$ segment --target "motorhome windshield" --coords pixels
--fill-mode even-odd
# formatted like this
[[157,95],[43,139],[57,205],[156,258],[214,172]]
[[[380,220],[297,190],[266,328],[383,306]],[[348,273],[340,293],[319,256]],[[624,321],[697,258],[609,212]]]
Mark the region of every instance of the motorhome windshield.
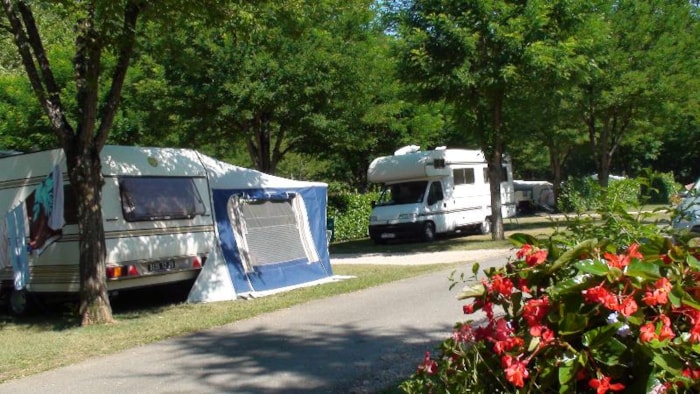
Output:
[[415,181],[413,182],[407,182],[389,185],[385,185],[383,189],[377,205],[391,205],[410,204],[421,203],[423,200],[428,181]]

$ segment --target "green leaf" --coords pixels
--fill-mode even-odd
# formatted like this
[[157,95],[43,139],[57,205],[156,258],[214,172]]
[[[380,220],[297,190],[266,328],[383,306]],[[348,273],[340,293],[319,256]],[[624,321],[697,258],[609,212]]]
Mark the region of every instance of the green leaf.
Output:
[[687,259],[686,257],[686,262],[687,262],[689,266],[696,270],[700,271],[700,262],[697,258],[692,255],[688,255]]
[[669,299],[674,307],[678,307],[682,304],[689,306],[695,309],[700,310],[700,303],[697,302],[693,296],[686,292],[682,285],[677,283],[673,287],[669,295]]
[[589,283],[591,278],[583,275],[576,275],[575,277],[562,281],[551,287],[550,287],[548,291],[552,297],[557,297],[566,294],[580,294],[582,290],[584,290],[590,287]]
[[605,342],[591,349],[595,359],[600,363],[615,367],[625,365],[625,358],[624,356],[627,351],[627,346],[614,337],[611,337]]
[[574,265],[577,269],[583,272],[592,274],[598,276],[606,276],[609,272],[609,266],[604,261],[596,259],[586,259],[588,260],[583,260],[576,263]]
[[587,347],[592,348],[599,347],[603,345],[613,337],[616,335],[617,331],[621,324],[620,322],[613,324],[595,328],[584,333],[582,337],[582,344]]
[[562,319],[559,323],[559,335],[568,335],[575,334],[581,332],[585,329],[587,325],[589,320],[587,315],[583,315],[576,313],[568,313],[564,314]]
[[526,244],[529,244],[535,246],[539,245],[540,241],[535,237],[529,234],[521,233],[515,233],[508,237],[512,244],[517,247],[521,247]]
[[681,376],[684,365],[682,361],[670,354],[666,353],[661,353],[657,352],[653,358],[653,362],[661,368],[675,376]]
[[457,299],[461,300],[466,298],[482,296],[486,290],[484,285],[480,283],[471,286],[467,286],[463,288],[461,293],[457,295]]
[[659,266],[655,264],[638,260],[635,260],[628,266],[625,272],[626,276],[640,278],[646,280],[651,280],[655,281],[661,277],[661,274],[659,270]]
[[480,268],[480,266],[478,262],[475,262],[472,266],[472,273],[476,276]]
[[570,355],[564,354],[565,359],[559,364],[559,368],[558,372],[559,382],[561,386],[560,393],[565,393],[572,392],[574,387],[571,383],[575,383],[575,378],[579,368],[579,364],[576,362],[576,358]]
[[573,248],[563,253],[548,269],[548,273],[552,274],[559,269],[564,265],[576,260],[580,259],[582,255],[587,254],[594,249],[598,245],[598,241],[594,239],[590,239],[582,242]]

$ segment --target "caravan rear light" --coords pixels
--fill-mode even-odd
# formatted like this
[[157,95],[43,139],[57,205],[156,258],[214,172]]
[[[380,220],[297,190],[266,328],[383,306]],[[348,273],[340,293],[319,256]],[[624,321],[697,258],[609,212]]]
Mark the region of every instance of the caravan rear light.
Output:
[[127,275],[130,276],[138,276],[139,274],[138,270],[137,270],[136,266],[132,265],[128,265],[130,266],[127,266]]
[[195,268],[201,268],[202,266],[202,265],[201,261],[199,257],[194,257],[192,261],[192,267]]
[[108,279],[113,279],[118,278],[122,276],[122,267],[120,266],[109,266],[107,267],[106,268],[106,275]]

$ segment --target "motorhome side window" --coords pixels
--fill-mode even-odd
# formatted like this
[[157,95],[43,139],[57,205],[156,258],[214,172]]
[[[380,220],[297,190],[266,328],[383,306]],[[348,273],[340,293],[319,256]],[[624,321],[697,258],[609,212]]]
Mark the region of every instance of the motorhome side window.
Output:
[[454,186],[465,185],[470,185],[475,183],[475,177],[473,168],[464,168],[460,169],[453,169]]
[[195,186],[193,179],[180,177],[120,177],[119,184],[123,214],[126,221],[138,221],[159,220],[191,218],[205,213],[205,208],[202,200]]
[[407,182],[389,185],[385,186],[378,202],[379,205],[388,205],[411,204],[423,202],[424,195],[427,185],[427,181],[416,181],[414,182]]

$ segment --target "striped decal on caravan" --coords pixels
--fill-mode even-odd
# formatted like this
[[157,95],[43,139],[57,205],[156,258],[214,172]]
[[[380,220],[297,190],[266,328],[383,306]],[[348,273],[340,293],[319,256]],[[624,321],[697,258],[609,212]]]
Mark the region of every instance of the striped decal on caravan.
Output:
[[[19,188],[25,187],[34,186],[39,184],[47,178],[48,174],[42,174],[44,175],[27,178],[13,179],[10,180],[0,181],[0,189],[4,189]],[[67,180],[67,173],[63,173],[63,178]]]
[[[187,234],[213,232],[213,225],[199,225],[197,226],[189,226],[167,227],[143,229],[133,229],[105,232],[105,240],[135,237],[152,236],[168,235]],[[79,241],[79,234],[75,233],[73,234],[65,234],[58,240],[55,242],[74,242]]]

